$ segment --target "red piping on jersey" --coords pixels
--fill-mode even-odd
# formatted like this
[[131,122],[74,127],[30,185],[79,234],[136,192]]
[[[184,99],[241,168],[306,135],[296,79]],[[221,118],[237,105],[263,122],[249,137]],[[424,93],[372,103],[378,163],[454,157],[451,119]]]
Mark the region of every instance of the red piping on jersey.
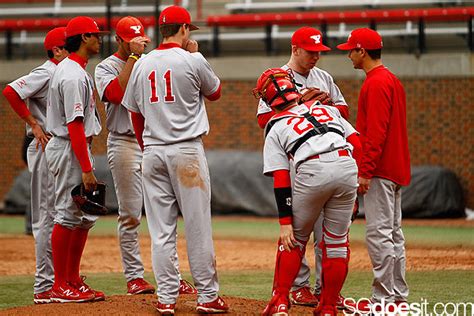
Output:
[[58,60],[54,58],[52,58],[48,59],[56,65],[57,65],[61,62],[59,61]]
[[131,111],[129,111],[131,115],[131,119],[135,134],[138,143],[142,151],[144,150],[143,136],[144,126],[144,122],[145,120],[142,114]]
[[221,96],[221,84],[219,84],[219,86],[217,90],[212,94],[208,96],[205,96],[208,100],[213,101],[214,101],[218,100]]
[[76,53],[72,53],[67,57],[70,59],[76,62],[84,69],[86,68],[88,61],[77,54]]
[[117,52],[112,55],[120,59],[121,60],[126,62],[128,58],[122,58]]
[[83,122],[81,118],[78,118],[67,125],[70,137],[71,142],[71,146],[75,155],[79,162],[82,170],[82,172],[86,173],[92,171],[92,166],[89,157],[86,138],[84,128]]
[[181,48],[181,45],[177,43],[171,42],[169,43],[162,43],[155,49],[158,50],[163,50],[173,48]]
[[116,105],[120,105],[122,101],[125,92],[122,88],[119,83],[118,77],[117,77],[109,83],[104,92],[104,97],[105,95],[106,100]]
[[264,129],[269,120],[276,114],[272,108],[271,112],[264,113],[257,116],[258,126],[259,124],[260,128]]
[[11,86],[7,85],[3,91],[3,94],[7,100],[10,104],[13,110],[18,114],[20,118],[24,118],[29,116],[31,114],[25,102],[21,98],[18,94]]

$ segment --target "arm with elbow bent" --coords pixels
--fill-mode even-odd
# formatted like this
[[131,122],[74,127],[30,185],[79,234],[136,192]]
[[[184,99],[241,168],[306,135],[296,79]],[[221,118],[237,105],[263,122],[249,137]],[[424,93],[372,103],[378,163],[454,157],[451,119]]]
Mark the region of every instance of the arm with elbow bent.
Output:
[[3,94],[13,109],[21,119],[27,123],[31,128],[35,138],[37,139],[36,150],[41,145],[43,152],[46,146],[46,145],[51,137],[45,133],[42,127],[33,116],[29,110],[25,102],[12,87],[7,85],[7,87],[3,90]]
[[213,93],[211,95],[205,96],[208,100],[213,101],[214,101],[218,100],[221,96],[221,84],[219,84],[219,86],[217,90]]

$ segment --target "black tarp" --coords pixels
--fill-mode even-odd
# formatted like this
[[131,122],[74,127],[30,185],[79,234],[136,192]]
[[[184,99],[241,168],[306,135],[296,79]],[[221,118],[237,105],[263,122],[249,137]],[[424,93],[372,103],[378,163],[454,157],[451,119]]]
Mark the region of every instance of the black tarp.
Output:
[[[212,189],[212,211],[216,214],[249,213],[261,216],[277,216],[275,200],[274,202],[272,179],[262,175],[263,164],[261,152],[243,151],[209,151],[207,153]],[[407,187],[403,188],[402,197],[402,206],[403,216],[407,218],[452,218],[465,216],[465,202],[461,185],[455,174],[446,168],[435,166],[412,167],[412,183]],[[16,179],[11,189],[5,197],[5,213],[23,213],[29,197],[29,174],[25,169]],[[106,207],[113,210],[117,210],[117,202],[111,175],[105,156],[97,156],[95,159],[96,177],[108,183]]]

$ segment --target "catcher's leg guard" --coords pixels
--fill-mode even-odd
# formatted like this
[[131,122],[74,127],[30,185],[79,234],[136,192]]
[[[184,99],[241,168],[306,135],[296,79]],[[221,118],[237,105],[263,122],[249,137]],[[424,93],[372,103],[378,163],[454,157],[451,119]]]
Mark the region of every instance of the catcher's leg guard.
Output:
[[279,240],[278,247],[275,268],[273,289],[277,291],[281,294],[287,296],[289,295],[289,291],[294,281],[301,266],[301,261],[305,253],[306,242],[297,241],[296,247],[292,248],[291,251],[286,251]]
[[302,259],[304,255],[305,251],[306,242],[297,241],[297,245],[289,251],[286,251],[279,240],[278,246],[275,267],[273,287],[272,294],[272,298],[263,311],[261,315],[287,315],[289,306],[289,291],[300,268]]
[[322,292],[321,297],[320,310],[333,310],[336,306],[338,297],[346,278],[348,271],[348,265],[350,254],[348,238],[347,234],[340,236],[332,234],[324,228],[323,241],[319,244],[323,251],[322,262]]

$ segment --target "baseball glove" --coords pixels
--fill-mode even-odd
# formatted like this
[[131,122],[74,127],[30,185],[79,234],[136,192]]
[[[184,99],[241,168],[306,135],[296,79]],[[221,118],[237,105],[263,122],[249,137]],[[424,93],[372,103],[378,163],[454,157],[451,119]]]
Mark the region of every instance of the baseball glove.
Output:
[[105,199],[106,187],[105,183],[98,182],[95,190],[91,192],[86,192],[83,184],[82,183],[78,185],[71,191],[71,195],[77,207],[83,212],[92,215],[104,215],[108,213],[108,210],[105,206]]
[[302,91],[301,95],[298,99],[298,104],[301,104],[310,101],[318,101],[326,105],[333,105],[333,102],[328,93],[325,92],[317,88],[313,87],[309,88],[306,88],[306,89]]

